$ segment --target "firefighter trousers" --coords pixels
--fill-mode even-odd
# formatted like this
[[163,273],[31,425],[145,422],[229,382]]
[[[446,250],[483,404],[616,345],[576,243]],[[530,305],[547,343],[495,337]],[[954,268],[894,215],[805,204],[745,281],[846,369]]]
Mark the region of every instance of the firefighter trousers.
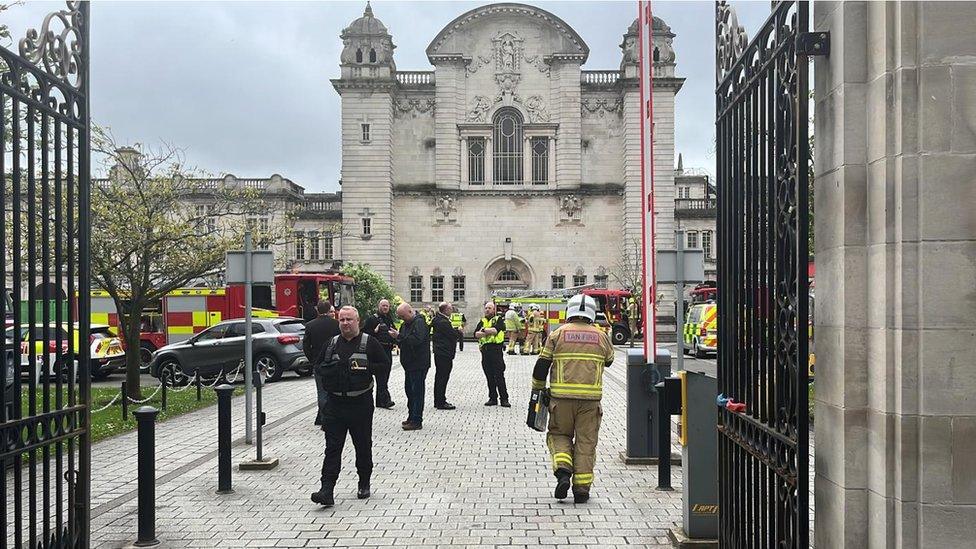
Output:
[[595,463],[598,434],[603,413],[600,400],[583,400],[552,397],[549,406],[549,420],[547,440],[554,473],[561,469],[572,473],[574,491],[588,493],[593,480],[593,471]]
[[541,349],[541,337],[542,333],[539,331],[530,331],[527,332],[524,351],[522,352],[529,353],[538,353]]

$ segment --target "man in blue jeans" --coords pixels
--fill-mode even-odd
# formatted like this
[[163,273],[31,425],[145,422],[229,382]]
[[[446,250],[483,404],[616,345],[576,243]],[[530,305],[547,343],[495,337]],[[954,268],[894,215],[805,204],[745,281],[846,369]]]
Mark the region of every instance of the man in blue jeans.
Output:
[[418,430],[422,428],[426,375],[431,363],[430,330],[426,322],[405,302],[397,306],[396,315],[404,321],[399,330],[390,330],[391,337],[395,338],[400,350],[400,361],[405,373],[405,391],[407,400],[408,416],[407,420],[402,423],[403,430]]

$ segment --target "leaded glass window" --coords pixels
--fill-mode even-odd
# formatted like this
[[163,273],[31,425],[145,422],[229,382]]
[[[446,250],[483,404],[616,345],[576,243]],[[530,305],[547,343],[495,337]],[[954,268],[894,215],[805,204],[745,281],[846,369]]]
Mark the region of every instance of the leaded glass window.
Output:
[[494,115],[493,124],[493,183],[500,184],[521,184],[523,180],[523,120],[521,114],[513,108],[502,108]]
[[470,137],[468,140],[468,181],[472,184],[483,184],[485,181],[485,158],[486,146],[484,137]]
[[531,143],[532,175],[532,184],[544,184],[548,183],[549,169],[549,137],[533,137],[530,142]]

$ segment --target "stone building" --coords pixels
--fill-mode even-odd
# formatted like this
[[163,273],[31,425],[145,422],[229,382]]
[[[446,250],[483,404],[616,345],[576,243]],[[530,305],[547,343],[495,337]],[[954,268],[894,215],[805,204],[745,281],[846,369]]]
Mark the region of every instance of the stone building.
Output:
[[[472,318],[493,290],[505,288],[547,289],[596,283],[619,286],[614,275],[628,248],[639,247],[641,228],[640,129],[636,22],[622,33],[620,66],[612,70],[583,70],[590,48],[573,29],[553,13],[528,5],[507,3],[482,6],[460,15],[433,38],[426,52],[433,71],[401,71],[395,66],[393,36],[370,8],[342,31],[341,76],[331,82],[341,97],[343,260],[368,262],[391,281],[397,293],[415,305],[446,299],[457,303]],[[662,20],[654,18],[655,210],[658,248],[674,247],[674,98],[684,80],[675,76],[674,35]],[[673,299],[673,288],[659,288],[666,301]]]
[[674,213],[676,230],[684,231],[686,249],[702,249],[705,257],[705,279],[715,281],[717,274],[716,254],[717,246],[716,226],[717,216],[717,200],[714,186],[705,172],[698,170],[685,170],[680,154],[674,178],[675,188],[675,200]]

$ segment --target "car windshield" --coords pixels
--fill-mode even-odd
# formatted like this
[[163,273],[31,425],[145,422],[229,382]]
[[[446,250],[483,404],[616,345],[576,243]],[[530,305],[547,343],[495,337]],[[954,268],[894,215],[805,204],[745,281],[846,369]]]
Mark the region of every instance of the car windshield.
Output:
[[285,321],[280,323],[276,326],[279,332],[286,333],[299,333],[303,332],[305,327],[303,323],[297,319],[293,321]]

